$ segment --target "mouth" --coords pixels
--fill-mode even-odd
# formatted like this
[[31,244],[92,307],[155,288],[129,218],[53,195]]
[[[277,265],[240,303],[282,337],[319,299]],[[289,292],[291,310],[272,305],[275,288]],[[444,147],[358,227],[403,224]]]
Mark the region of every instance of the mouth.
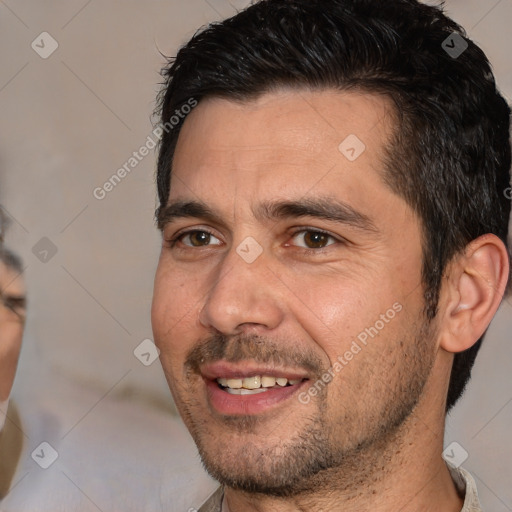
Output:
[[279,370],[266,368],[257,368],[251,369],[250,365],[233,365],[225,363],[217,363],[201,369],[201,373],[206,384],[209,405],[218,413],[225,415],[250,415],[259,414],[277,407],[297,393],[305,384],[309,380],[308,377],[296,371]]
[[289,379],[286,377],[277,377],[266,375],[255,375],[250,377],[230,379],[226,378],[217,378],[216,381],[221,389],[231,394],[238,395],[250,395],[262,393],[272,390],[278,390],[285,387],[294,386],[300,383],[303,379]]

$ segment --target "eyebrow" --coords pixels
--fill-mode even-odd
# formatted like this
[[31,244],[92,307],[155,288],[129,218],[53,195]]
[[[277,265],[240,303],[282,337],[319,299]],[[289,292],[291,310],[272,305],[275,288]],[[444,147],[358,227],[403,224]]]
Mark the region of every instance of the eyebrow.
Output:
[[178,201],[159,208],[156,213],[156,217],[158,229],[162,230],[168,224],[180,218],[201,218],[218,224],[222,223],[219,215],[216,215],[204,202],[193,200],[195,201]]
[[5,301],[5,302],[9,302],[11,304],[15,304],[21,307],[26,307],[26,297],[23,295],[15,295],[3,294],[2,296]]
[[257,209],[258,216],[274,220],[289,218],[306,217],[312,217],[344,224],[361,230],[373,232],[378,232],[377,228],[371,219],[366,215],[358,211],[350,205],[342,201],[331,198],[326,197],[322,198],[316,198],[302,199],[298,201],[287,201],[267,202],[260,205]]
[[[275,221],[289,218],[312,217],[344,224],[365,231],[377,233],[378,229],[368,216],[358,211],[348,204],[342,201],[326,197],[320,198],[301,199],[296,201],[273,201],[261,203],[253,212],[257,218]],[[168,224],[180,218],[199,218],[220,225],[225,225],[220,215],[215,212],[202,201],[192,200],[194,201],[176,201],[158,209],[156,215],[158,228],[162,230]]]

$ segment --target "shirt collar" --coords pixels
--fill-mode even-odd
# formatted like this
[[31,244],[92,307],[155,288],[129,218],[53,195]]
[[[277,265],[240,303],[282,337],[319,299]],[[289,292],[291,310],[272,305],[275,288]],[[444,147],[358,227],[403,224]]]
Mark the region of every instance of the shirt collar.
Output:
[[[457,468],[448,463],[447,465],[455,485],[460,496],[464,498],[464,504],[461,512],[482,512],[475,481],[469,472],[461,467]],[[230,512],[228,507],[227,502],[224,498],[223,488],[219,487],[216,491],[199,510],[199,512]]]
[[476,484],[474,479],[470,473],[461,467],[457,468],[448,463],[446,464],[450,472],[455,485],[460,496],[464,498],[464,504],[461,512],[482,512],[482,510],[478,495]]

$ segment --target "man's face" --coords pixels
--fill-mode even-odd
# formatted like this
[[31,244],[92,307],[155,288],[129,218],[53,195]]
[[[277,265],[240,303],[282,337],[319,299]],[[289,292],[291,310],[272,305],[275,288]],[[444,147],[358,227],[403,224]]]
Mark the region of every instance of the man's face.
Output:
[[423,391],[437,351],[434,336],[423,324],[421,274],[422,258],[419,221],[406,204],[383,183],[384,151],[393,128],[389,104],[381,97],[356,93],[280,91],[243,104],[220,99],[205,99],[187,118],[181,132],[175,154],[161,256],[155,282],[152,322],[162,364],[178,409],[195,440],[207,469],[220,481],[237,489],[282,494],[307,490],[325,469],[338,467],[391,433],[408,417]]
[[0,290],[3,301],[0,301],[0,402],[7,400],[11,391],[16,371],[20,351],[24,325],[25,305],[25,289],[22,277],[15,271],[7,267],[4,263],[0,262]]

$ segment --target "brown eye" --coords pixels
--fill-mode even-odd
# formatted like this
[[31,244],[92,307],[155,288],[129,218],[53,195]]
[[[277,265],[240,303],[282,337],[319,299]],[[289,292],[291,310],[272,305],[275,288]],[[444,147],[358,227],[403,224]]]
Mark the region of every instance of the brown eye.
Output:
[[195,230],[196,231],[191,231],[182,235],[181,240],[183,244],[188,246],[195,247],[204,247],[210,245],[219,245],[220,241],[214,236],[207,231]]
[[304,237],[304,241],[309,248],[321,248],[326,246],[329,238],[329,236],[323,233],[315,232],[307,232]]
[[335,242],[334,237],[328,234],[321,231],[308,230],[304,230],[295,234],[293,238],[297,246],[310,249],[319,249],[324,248],[331,244]]

